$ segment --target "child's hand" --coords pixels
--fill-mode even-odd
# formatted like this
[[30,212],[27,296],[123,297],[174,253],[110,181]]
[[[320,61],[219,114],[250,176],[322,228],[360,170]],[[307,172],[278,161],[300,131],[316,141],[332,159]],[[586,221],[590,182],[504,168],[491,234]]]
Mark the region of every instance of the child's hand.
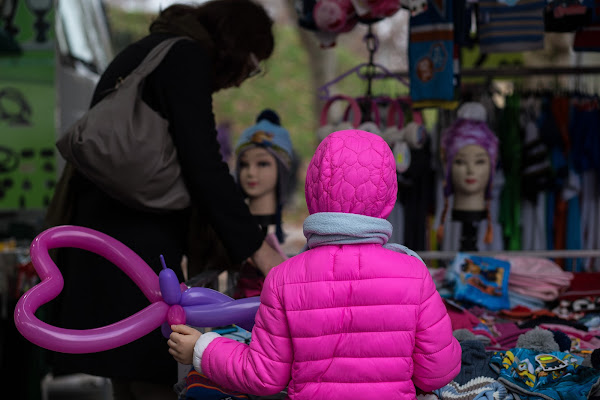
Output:
[[172,332],[167,343],[169,346],[169,352],[174,358],[178,362],[182,364],[189,365],[193,364],[193,355],[195,343],[201,335],[199,331],[186,325],[171,325]]

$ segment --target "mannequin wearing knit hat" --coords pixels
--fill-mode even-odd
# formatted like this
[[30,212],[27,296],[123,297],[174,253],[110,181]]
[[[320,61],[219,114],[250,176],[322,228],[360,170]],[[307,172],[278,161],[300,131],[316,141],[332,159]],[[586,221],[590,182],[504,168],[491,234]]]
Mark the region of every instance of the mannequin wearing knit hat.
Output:
[[469,102],[464,104],[458,109],[456,121],[444,133],[442,139],[442,159],[445,169],[444,194],[444,207],[438,229],[438,240],[442,241],[446,216],[449,207],[448,198],[453,195],[452,220],[459,221],[462,225],[460,251],[477,251],[476,244],[477,224],[482,220],[487,219],[487,231],[485,237],[485,243],[491,243],[493,236],[492,224],[490,210],[491,187],[494,174],[498,151],[498,140],[494,133],[486,125],[487,114],[485,108],[479,103]]
[[[287,198],[293,155],[291,140],[288,131],[281,126],[279,116],[272,110],[266,109],[259,114],[254,125],[244,131],[235,146],[236,164],[236,179],[246,198],[250,211],[256,218],[271,244],[282,253],[279,244],[284,242],[284,234],[282,228],[282,210]],[[243,265],[238,282],[238,289],[235,297],[247,297],[260,294],[264,275],[250,265]],[[250,287],[241,287],[245,285]]]
[[[280,244],[285,240],[281,226],[281,211],[287,199],[288,187],[290,180],[290,173],[293,156],[292,144],[288,131],[281,126],[279,117],[273,110],[267,109],[261,112],[256,119],[257,123],[243,132],[235,147],[236,161],[236,178],[246,197],[251,213],[264,221],[271,220],[276,227],[276,234]],[[249,169],[250,160],[257,164],[257,169],[275,173],[274,176],[264,177],[268,180],[259,183],[256,177],[248,175],[255,173]]]

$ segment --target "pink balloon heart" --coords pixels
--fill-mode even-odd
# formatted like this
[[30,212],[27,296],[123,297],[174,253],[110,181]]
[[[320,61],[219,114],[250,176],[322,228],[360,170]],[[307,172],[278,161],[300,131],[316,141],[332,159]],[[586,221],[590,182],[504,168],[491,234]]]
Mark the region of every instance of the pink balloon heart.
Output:
[[[241,323],[250,330],[259,304],[259,297],[239,300],[233,300],[228,296],[212,289],[198,287],[188,288],[183,283],[179,284],[175,274],[163,264],[161,278],[134,252],[116,239],[95,230],[77,226],[65,225],[51,228],[38,235],[31,244],[30,251],[31,261],[39,276],[41,281],[22,296],[17,303],[14,314],[15,326],[25,338],[37,345],[53,351],[68,353],[90,353],[103,351],[127,344],[149,333],[164,323],[187,323],[197,327],[211,327],[237,323]],[[35,316],[36,310],[42,305],[57,297],[64,287],[63,276],[49,255],[49,250],[62,247],[73,247],[93,252],[106,258],[127,274],[143,292],[151,304],[136,314],[110,325],[94,329],[80,330],[60,328],[44,323]],[[164,301],[161,291],[161,286],[165,292],[168,302]],[[170,330],[163,327],[163,331],[167,337]]]
[[[100,232],[88,228],[66,225],[48,229],[36,237],[31,245],[30,252],[31,260],[42,282],[32,288],[19,299],[14,313],[16,327],[23,336],[33,343],[50,350],[68,353],[89,353],[103,351],[129,343],[147,334],[158,327],[165,319],[170,306],[162,301],[157,275],[138,255],[126,246],[113,238]],[[57,297],[64,287],[64,281],[62,275],[47,251],[59,247],[75,247],[93,252],[106,258],[126,273],[138,286],[152,304],[141,311],[125,319],[105,327],[86,330],[78,330],[59,328],[43,322],[35,316],[36,310],[42,305]]]

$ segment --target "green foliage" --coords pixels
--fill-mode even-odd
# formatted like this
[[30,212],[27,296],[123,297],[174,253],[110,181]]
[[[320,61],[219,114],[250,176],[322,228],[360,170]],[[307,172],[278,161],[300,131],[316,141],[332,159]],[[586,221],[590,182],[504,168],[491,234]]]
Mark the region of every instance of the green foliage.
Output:
[[[471,48],[465,48],[461,49],[461,63],[464,68],[478,68],[482,69],[489,68],[497,68],[503,65],[513,65],[520,66],[524,64],[523,53],[490,53],[486,54],[481,65],[477,66],[476,64],[482,55],[479,50],[479,46],[474,46]],[[460,79],[464,82],[468,82],[473,83],[477,82],[482,83],[486,82],[488,78],[484,77],[464,77]]]
[[[494,68],[507,63],[518,64],[523,64],[523,53],[490,53],[487,54],[483,63],[480,67],[483,68]],[[475,64],[481,55],[477,46],[470,48],[461,48],[462,66],[466,68],[470,68],[475,67]]]
[[106,11],[109,22],[109,27],[111,34],[111,40],[114,53],[116,54],[129,44],[143,37],[148,34],[148,28],[154,17],[154,14],[126,11],[117,7],[107,7]]
[[283,126],[289,130],[295,149],[302,158],[310,157],[316,146],[316,118],[313,114],[312,104],[313,98],[310,73],[307,54],[302,47],[296,30],[290,27],[280,26],[275,28],[276,38],[276,47],[272,56],[265,64],[266,73],[246,81],[238,88],[228,89],[217,93],[214,97],[214,107],[217,121],[230,121],[232,125],[234,141],[244,129],[254,124],[256,116],[262,109],[271,108],[279,114]]

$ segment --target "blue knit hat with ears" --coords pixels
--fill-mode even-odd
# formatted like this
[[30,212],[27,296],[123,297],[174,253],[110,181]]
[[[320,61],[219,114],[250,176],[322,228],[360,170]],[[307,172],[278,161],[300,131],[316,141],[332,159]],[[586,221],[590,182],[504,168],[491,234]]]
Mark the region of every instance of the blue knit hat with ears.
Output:
[[250,148],[255,147],[260,147],[264,148],[276,157],[289,172],[291,167],[293,156],[293,148],[289,133],[286,129],[281,126],[280,119],[276,112],[270,109],[264,109],[258,116],[256,120],[256,124],[246,129],[242,134],[235,147],[235,153],[238,158],[241,153]]

